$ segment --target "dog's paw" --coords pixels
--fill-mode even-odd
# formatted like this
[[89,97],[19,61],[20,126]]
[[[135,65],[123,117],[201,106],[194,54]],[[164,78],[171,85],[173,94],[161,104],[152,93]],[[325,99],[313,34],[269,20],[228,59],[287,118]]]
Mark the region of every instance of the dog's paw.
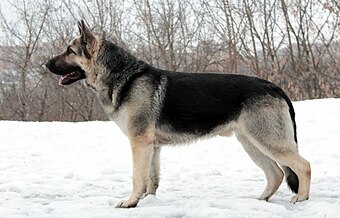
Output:
[[144,193],[140,199],[144,199],[145,198],[149,195],[154,195],[155,197],[156,193],[155,191],[151,192],[148,192]]
[[310,199],[309,198],[309,196],[305,196],[297,194],[298,195],[293,196],[290,202],[294,204],[298,202],[302,202],[302,201]]
[[137,206],[138,202],[139,201],[131,201],[127,200],[123,200],[119,202],[115,207],[116,208],[133,208]]
[[261,196],[256,199],[263,201],[267,201],[268,203],[270,196]]

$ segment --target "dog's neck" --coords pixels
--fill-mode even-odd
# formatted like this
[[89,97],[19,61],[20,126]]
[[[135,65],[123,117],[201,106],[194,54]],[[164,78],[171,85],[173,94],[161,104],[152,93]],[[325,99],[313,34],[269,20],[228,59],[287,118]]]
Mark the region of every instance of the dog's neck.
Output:
[[98,40],[98,51],[92,60],[93,61],[91,72],[86,80],[86,85],[90,87],[96,94],[106,110],[112,113],[119,108],[121,99],[119,99],[121,92],[129,81],[143,72],[145,68],[150,66],[144,62],[139,60],[118,46],[106,40]]

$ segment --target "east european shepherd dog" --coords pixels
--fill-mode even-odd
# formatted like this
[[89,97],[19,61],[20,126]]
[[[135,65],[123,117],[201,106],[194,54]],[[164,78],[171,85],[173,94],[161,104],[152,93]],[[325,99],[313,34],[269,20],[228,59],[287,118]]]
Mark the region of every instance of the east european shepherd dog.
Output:
[[116,45],[92,33],[83,21],[78,22],[80,35],[71,41],[66,50],[46,63],[47,68],[53,73],[61,76],[59,83],[63,85],[68,85],[83,79],[86,86],[94,91],[110,119],[114,120],[131,142],[133,162],[133,190],[128,200],[124,200],[118,203],[116,207],[125,208],[135,207],[141,199],[150,194],[155,194],[159,183],[160,159],[161,146],[188,143],[200,139],[218,135],[223,136],[229,136],[234,132],[244,149],[255,163],[264,171],[268,184],[259,199],[268,200],[276,191],[282,182],[284,175],[291,190],[297,194],[290,199],[292,203],[303,201],[309,198],[311,174],[310,164],[298,154],[295,118],[295,114],[291,101],[281,89],[272,83],[258,78],[241,75],[215,74],[194,74],[168,71],[155,68],[133,56]]

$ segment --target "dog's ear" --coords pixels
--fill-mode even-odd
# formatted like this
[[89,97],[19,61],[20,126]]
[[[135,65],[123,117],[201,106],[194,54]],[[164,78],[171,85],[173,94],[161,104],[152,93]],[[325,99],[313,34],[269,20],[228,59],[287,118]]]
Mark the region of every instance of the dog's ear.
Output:
[[96,38],[95,36],[87,26],[84,20],[80,20],[82,21],[78,21],[78,26],[82,43],[86,44],[86,48],[87,48],[89,52],[93,54],[94,49],[95,49],[94,47],[96,43]]
[[89,43],[90,41],[95,39],[95,37],[93,33],[91,31],[87,26],[88,25],[86,25],[84,20],[80,20],[82,21],[78,21],[78,26],[81,38],[84,43]]
[[83,35],[82,22],[80,21],[78,21],[77,24],[79,30],[79,34],[82,35]]

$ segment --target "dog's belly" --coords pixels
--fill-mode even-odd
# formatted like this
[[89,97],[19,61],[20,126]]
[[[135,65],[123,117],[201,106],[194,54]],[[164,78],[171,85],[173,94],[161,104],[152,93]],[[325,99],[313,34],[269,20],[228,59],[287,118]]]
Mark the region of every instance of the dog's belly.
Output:
[[167,145],[186,144],[192,142],[196,140],[201,137],[198,135],[189,134],[181,133],[169,133],[156,131],[155,139],[155,143],[158,145]]
[[220,135],[221,136],[231,136],[233,132],[237,126],[237,122],[233,121],[219,126],[217,126],[211,131],[207,133],[203,134],[199,132],[194,133],[182,132],[171,131],[169,127],[166,127],[156,128],[155,137],[155,143],[159,145],[170,145],[189,144],[201,139],[205,139],[210,138],[214,136]]

